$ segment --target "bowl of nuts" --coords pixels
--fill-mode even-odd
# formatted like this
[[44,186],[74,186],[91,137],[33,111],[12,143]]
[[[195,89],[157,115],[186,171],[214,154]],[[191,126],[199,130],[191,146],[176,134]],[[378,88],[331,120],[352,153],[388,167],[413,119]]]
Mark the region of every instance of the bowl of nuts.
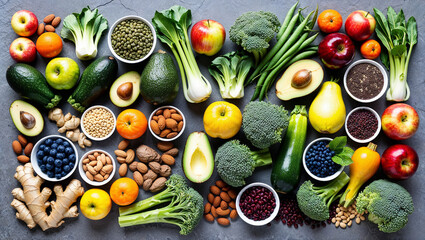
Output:
[[108,108],[104,106],[99,105],[95,105],[85,110],[81,118],[81,128],[84,134],[89,138],[96,141],[100,141],[104,140],[108,138],[112,135],[115,130],[116,124],[116,119],[114,113]]
[[173,106],[164,106],[158,108],[152,112],[149,118],[149,129],[154,137],[161,141],[172,141],[177,139],[183,132],[185,128],[185,118],[182,112],[177,108]]
[[87,183],[93,186],[101,186],[109,182],[114,176],[116,167],[116,163],[110,154],[102,150],[96,149],[86,152],[82,157],[80,161],[78,166],[80,175],[83,180]]

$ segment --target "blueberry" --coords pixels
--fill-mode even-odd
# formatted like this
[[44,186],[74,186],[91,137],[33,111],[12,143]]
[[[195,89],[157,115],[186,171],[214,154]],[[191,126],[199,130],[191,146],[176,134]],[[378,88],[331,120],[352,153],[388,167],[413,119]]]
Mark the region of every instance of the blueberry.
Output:
[[74,164],[75,163],[71,162],[67,165],[72,169],[74,168]]
[[63,168],[63,170],[67,173],[69,173],[71,169],[68,165],[65,165]]
[[49,154],[50,150],[50,149],[51,148],[46,146],[43,150],[45,154]]
[[55,173],[61,173],[62,172],[62,168],[58,167],[55,167]]
[[47,163],[46,166],[47,171],[48,170],[51,170],[55,167],[51,164]]
[[38,159],[42,159],[44,157],[44,153],[43,150],[38,150],[36,154],[36,156]]
[[68,158],[66,158],[62,159],[63,166],[64,165],[68,165],[69,163],[69,162]]
[[52,164],[54,164],[54,158],[50,156],[47,158],[47,163]]
[[44,162],[42,163],[47,163],[48,156],[44,156],[42,160]]
[[61,159],[62,159],[66,156],[64,155],[66,154],[58,152],[56,155],[56,158]]
[[64,140],[62,144],[65,148],[66,147],[70,146],[69,142],[65,141]]
[[72,148],[70,147],[66,147],[65,149],[65,153],[68,154],[68,155],[73,153],[74,152]]
[[37,159],[37,162],[39,166],[43,164],[42,159]]
[[46,169],[47,171],[46,166],[47,165],[43,164],[39,166],[41,171],[44,173],[46,173]]
[[63,176],[59,173],[56,173],[55,176],[56,179],[59,179]]
[[45,140],[44,144],[49,146],[50,145],[53,143],[53,140],[49,138]]
[[57,153],[57,150],[55,149],[51,149],[49,153],[51,155],[49,156],[55,157]]
[[42,144],[39,146],[39,150],[45,150],[43,149],[47,146],[43,144]]
[[60,138],[59,138],[55,140],[55,143],[59,145],[63,143],[64,141]]
[[47,171],[47,174],[49,178],[53,178],[54,177],[54,173],[51,171]]
[[56,167],[61,167],[62,165],[62,161],[60,159],[56,159],[54,163]]
[[53,143],[51,146],[51,149],[57,149],[58,145],[57,143]]
[[65,151],[65,147],[63,145],[59,145],[57,148],[57,151],[61,153],[63,153]]
[[61,174],[62,177],[64,177],[68,174],[64,171],[62,171]]
[[70,161],[71,162],[75,162],[76,157],[75,154],[70,154],[68,157],[68,158]]

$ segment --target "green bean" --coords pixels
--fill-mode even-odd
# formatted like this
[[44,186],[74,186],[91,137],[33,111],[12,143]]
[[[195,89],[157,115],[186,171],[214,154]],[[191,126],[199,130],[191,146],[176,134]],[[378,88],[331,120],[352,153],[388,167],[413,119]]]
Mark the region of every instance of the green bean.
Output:
[[308,34],[307,32],[302,35],[302,36],[284,55],[280,58],[273,68],[277,66],[290,54],[294,51],[298,52],[300,51],[309,45],[315,40],[319,33],[317,33],[306,40]]
[[287,14],[282,24],[276,37],[278,40],[281,37],[288,26],[289,23],[298,4],[299,2],[298,0],[290,9]]

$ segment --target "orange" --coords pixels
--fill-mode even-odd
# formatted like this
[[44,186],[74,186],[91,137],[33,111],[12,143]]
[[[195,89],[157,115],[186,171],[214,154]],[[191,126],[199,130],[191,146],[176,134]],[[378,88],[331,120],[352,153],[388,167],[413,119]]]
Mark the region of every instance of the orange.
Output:
[[52,32],[46,32],[39,36],[36,42],[36,48],[39,53],[42,57],[48,58],[52,58],[58,55],[62,50],[63,45],[61,37],[57,34]]
[[128,109],[123,111],[118,115],[117,119],[117,123],[116,127],[117,131],[123,138],[128,139],[136,139],[142,136],[145,132],[147,128],[147,120],[144,114],[138,110],[136,109]]
[[320,30],[326,33],[329,33],[338,32],[342,26],[343,20],[341,16],[336,10],[329,9],[320,13],[320,14],[317,20]]
[[132,203],[137,199],[139,192],[139,188],[137,184],[133,179],[126,177],[122,178],[120,178],[115,181],[114,182],[111,186],[110,190],[110,194],[112,201],[118,205],[123,206],[124,206],[128,205]]
[[368,40],[361,45],[361,53],[364,58],[371,59],[375,59],[380,56],[381,51],[381,47],[379,43],[375,40],[372,39]]

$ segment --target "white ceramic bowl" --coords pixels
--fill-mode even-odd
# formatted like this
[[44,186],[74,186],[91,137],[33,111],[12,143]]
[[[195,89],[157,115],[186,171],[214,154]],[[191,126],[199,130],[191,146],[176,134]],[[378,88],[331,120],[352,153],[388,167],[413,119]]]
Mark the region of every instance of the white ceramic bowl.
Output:
[[[381,121],[380,117],[376,111],[371,108],[367,107],[358,107],[350,111],[346,118],[345,123],[345,129],[348,136],[354,141],[358,143],[367,143],[373,141],[379,134],[381,127]],[[369,111],[373,113],[376,118],[378,122],[377,130],[373,136],[367,139],[361,140],[362,139],[358,139],[352,136],[348,130],[347,125],[348,120],[351,114],[356,111],[363,109],[364,109]]]
[[[78,157],[78,152],[74,144],[68,139],[67,138],[60,135],[50,135],[45,137],[44,137],[37,142],[34,146],[31,153],[31,163],[33,167],[33,168],[37,175],[46,180],[52,182],[58,182],[66,179],[70,177],[74,172],[77,167],[79,158]],[[42,172],[38,164],[36,155],[40,145],[41,145],[42,142],[49,138],[60,138],[64,141],[68,142],[73,149],[74,150],[75,158],[75,163],[73,169],[65,176],[59,179],[53,178],[48,177],[48,175]]]
[[[182,111],[181,111],[176,107],[169,105],[167,106],[163,106],[156,109],[150,114],[148,121],[148,126],[151,133],[154,137],[161,141],[173,141],[180,137],[184,131],[185,130],[186,122],[185,117]],[[169,139],[167,138],[163,138],[154,133],[152,129],[151,128],[150,124],[149,124],[152,119],[152,118],[157,111],[165,108],[170,108],[174,109],[182,116],[183,120],[183,126],[180,132],[174,137]]]
[[[83,180],[90,185],[95,186],[101,186],[106,184],[114,178],[114,176],[116,169],[116,164],[114,158],[107,152],[103,150],[98,149],[94,149],[87,152],[82,156],[79,162],[78,167],[80,175]],[[98,152],[103,153],[110,158],[112,162],[113,168],[112,172],[110,174],[109,178],[101,182],[96,181],[92,181],[89,179],[88,179],[82,166],[83,166],[82,161],[90,154],[95,153],[93,152]]]
[[[116,126],[116,118],[113,112],[108,108],[104,106],[100,105],[95,105],[85,110],[81,118],[81,123],[80,123],[82,131],[89,139],[96,141],[102,141],[107,139],[114,133]],[[114,120],[113,127],[112,131],[107,135],[104,137],[100,138],[96,138],[90,135],[85,129],[84,123],[84,119],[87,113],[88,112],[93,109],[95,109],[96,108],[102,108],[108,111],[112,114]]]
[[315,143],[319,141],[324,141],[322,140],[329,141],[329,142],[333,140],[332,138],[324,137],[313,140],[305,149],[303,155],[303,165],[305,170],[308,174],[311,177],[316,180],[321,181],[330,181],[334,179],[340,175],[344,168],[344,166],[340,166],[342,167],[336,172],[332,175],[322,178],[323,177],[319,177],[310,172],[311,171],[307,168],[306,161],[306,156],[307,152],[311,146]]
[[[368,59],[362,59],[355,62],[348,67],[345,72],[343,80],[344,84],[344,87],[349,96],[355,100],[362,103],[368,103],[376,101],[378,99],[383,96],[387,89],[388,85],[388,77],[385,69],[378,62]],[[350,70],[355,66],[362,63],[366,63],[371,64],[375,66],[379,69],[383,76],[383,79],[384,83],[382,89],[380,93],[374,97],[370,99],[360,99],[354,96],[349,90],[347,86],[347,76]]]
[[[243,221],[251,225],[256,226],[262,226],[267,224],[273,220],[277,216],[280,206],[280,202],[279,197],[275,190],[270,186],[264,183],[259,182],[255,182],[250,184],[246,186],[241,190],[237,196],[236,201],[236,209],[239,216]],[[257,187],[258,186],[263,187],[268,189],[272,192],[274,197],[276,201],[276,205],[275,208],[270,216],[266,219],[259,221],[255,221],[246,217],[240,208],[240,199],[243,193],[249,188],[253,187]]]
[[[150,22],[143,18],[139,16],[133,15],[129,15],[123,17],[119,19],[113,24],[109,30],[108,35],[108,46],[115,58],[122,62],[130,64],[134,64],[139,63],[143,61],[149,57],[153,52],[155,48],[157,41],[156,32],[154,28]],[[139,20],[145,23],[150,28],[152,33],[153,39],[152,47],[148,54],[143,57],[143,58],[136,60],[128,60],[121,57],[117,54],[115,52],[113,49],[111,40],[111,36],[116,26],[121,22],[130,19],[134,19]]]

